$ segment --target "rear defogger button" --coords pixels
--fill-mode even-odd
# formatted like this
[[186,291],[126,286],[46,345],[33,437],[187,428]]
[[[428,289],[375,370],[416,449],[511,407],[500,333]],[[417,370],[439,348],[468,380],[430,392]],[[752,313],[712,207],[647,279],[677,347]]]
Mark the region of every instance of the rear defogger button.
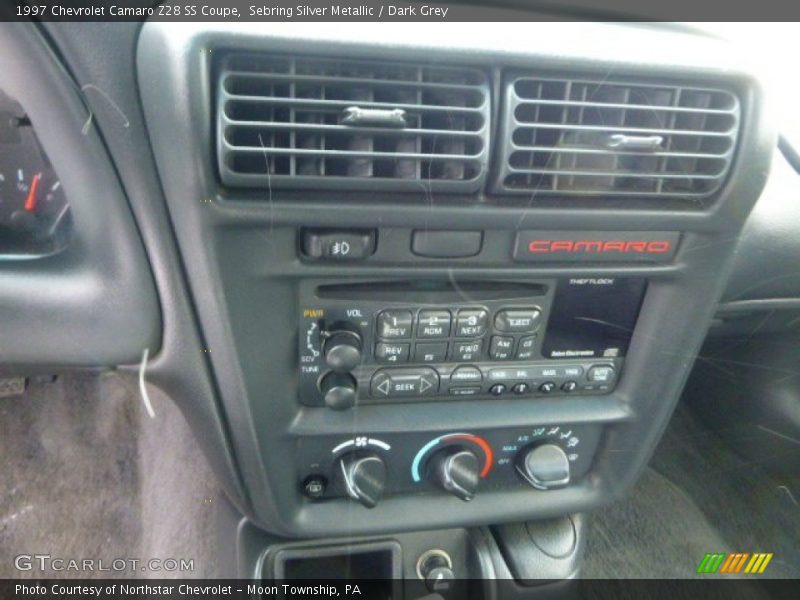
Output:
[[371,381],[370,390],[371,396],[375,398],[390,398],[415,397],[435,395],[438,391],[439,385],[439,375],[434,369],[422,367],[416,368],[382,369],[374,374]]

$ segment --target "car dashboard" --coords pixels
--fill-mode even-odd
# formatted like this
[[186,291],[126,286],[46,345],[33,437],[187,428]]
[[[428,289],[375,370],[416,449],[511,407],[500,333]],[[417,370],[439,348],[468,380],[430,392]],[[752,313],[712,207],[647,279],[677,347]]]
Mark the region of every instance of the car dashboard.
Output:
[[[85,24],[4,25],[0,66],[11,75],[4,91],[23,107],[37,134],[36,166],[2,165],[0,223],[23,230],[0,270],[0,312],[17,316],[0,329],[0,361],[8,372],[119,365],[165,391],[180,406],[227,493],[238,526],[236,568],[243,576],[305,576],[316,568],[315,541],[355,543],[369,556],[387,556],[394,576],[417,575],[426,562],[410,561],[437,539],[461,578],[502,569],[481,556],[504,556],[515,576],[526,568],[512,558],[520,539],[510,524],[495,543],[470,528],[575,516],[615,502],[637,481],[670,419],[706,337],[735,330],[757,302],[797,301],[791,278],[752,287],[753,278],[769,282],[761,246],[747,246],[778,222],[786,229],[775,242],[796,246],[783,199],[797,175],[775,150],[777,137],[758,77],[718,39],[657,25],[597,23],[417,24],[416,36],[390,24],[168,23],[152,20],[91,29]],[[37,226],[29,225],[32,188],[49,189]],[[42,329],[57,305],[62,327]],[[116,49],[107,56],[88,47]]]

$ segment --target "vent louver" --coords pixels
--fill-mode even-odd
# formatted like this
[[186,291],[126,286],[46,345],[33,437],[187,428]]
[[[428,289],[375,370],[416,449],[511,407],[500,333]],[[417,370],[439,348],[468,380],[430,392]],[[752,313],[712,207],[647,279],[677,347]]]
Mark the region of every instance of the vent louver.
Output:
[[563,79],[523,75],[515,75],[505,79],[505,109],[507,129],[495,191],[502,193],[660,197],[705,198],[717,191],[725,180],[735,150],[740,114],[739,101],[733,93],[719,89],[605,80]]
[[232,53],[223,59],[218,77],[218,158],[222,182],[231,186],[371,190],[468,192],[478,190],[484,181],[488,159],[489,90],[487,74],[477,69],[358,61],[310,57],[286,57]]

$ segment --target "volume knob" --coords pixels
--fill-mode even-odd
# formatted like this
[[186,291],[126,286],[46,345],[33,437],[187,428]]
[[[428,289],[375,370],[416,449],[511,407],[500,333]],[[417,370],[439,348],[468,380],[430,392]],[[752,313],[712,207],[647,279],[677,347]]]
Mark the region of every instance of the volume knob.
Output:
[[333,331],[324,344],[324,354],[327,365],[333,370],[340,373],[344,373],[352,370],[360,364],[362,359],[362,347],[361,336],[353,331]]

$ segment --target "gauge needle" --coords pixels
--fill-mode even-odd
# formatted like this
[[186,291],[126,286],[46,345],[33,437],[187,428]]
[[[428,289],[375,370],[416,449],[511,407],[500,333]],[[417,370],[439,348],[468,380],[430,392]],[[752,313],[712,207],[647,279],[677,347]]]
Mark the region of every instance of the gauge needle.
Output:
[[34,212],[36,208],[37,202],[36,196],[38,188],[42,173],[38,173],[33,176],[29,191],[24,204],[24,210],[30,212]]

